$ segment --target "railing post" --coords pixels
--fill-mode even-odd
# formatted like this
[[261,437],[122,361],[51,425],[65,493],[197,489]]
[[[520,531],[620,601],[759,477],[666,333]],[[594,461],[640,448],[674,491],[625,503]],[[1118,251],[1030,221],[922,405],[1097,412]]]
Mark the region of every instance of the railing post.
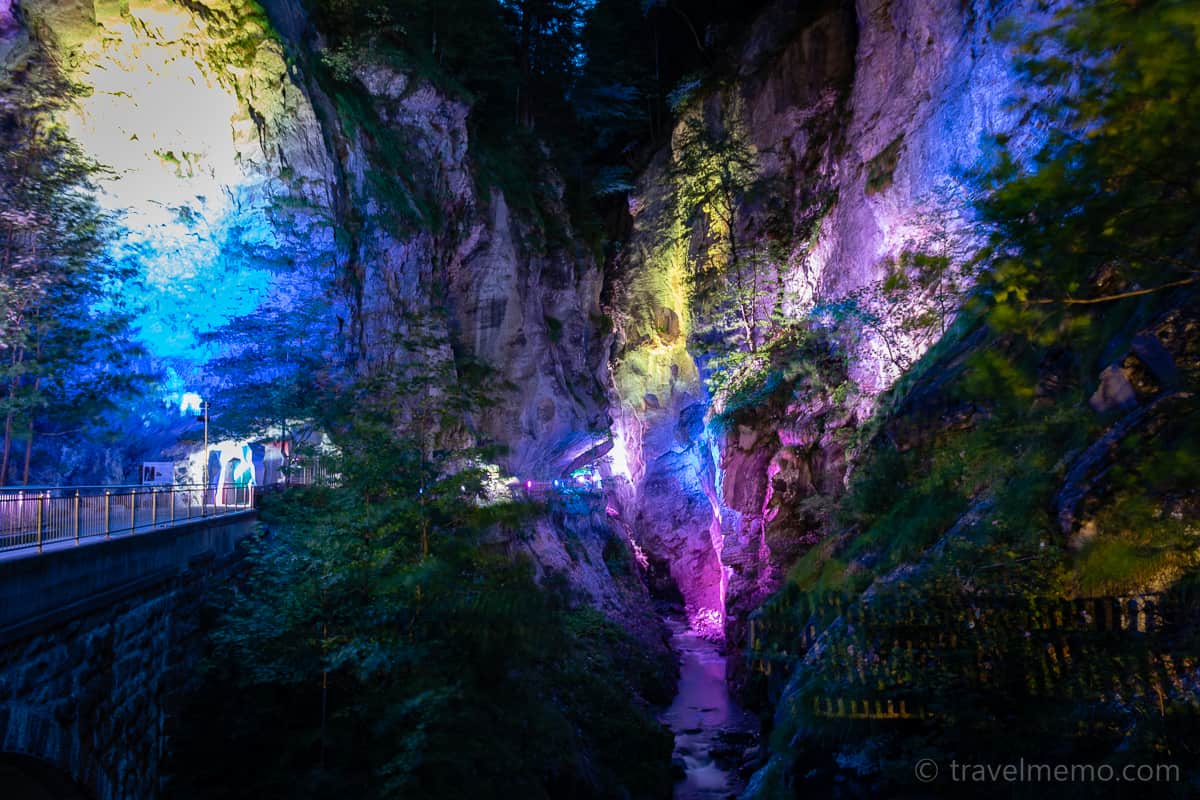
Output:
[[78,547],[80,536],[80,492],[76,489],[73,502],[73,529],[75,543]]
[[136,524],[136,516],[138,500],[138,493],[136,488],[132,488],[130,493],[131,503],[131,515],[130,532],[131,536],[135,532]]
[[47,492],[43,491],[38,493],[38,502],[36,514],[36,525],[37,547],[39,553],[43,552],[44,522],[44,504],[46,493]]
[[170,522],[172,526],[175,523],[176,489],[175,485],[172,485],[169,493],[170,495],[169,501],[170,505]]
[[106,539],[110,538],[111,532],[111,491],[106,489],[104,497],[104,523],[105,537]]
[[158,489],[152,489],[151,492],[152,499],[151,504],[151,528],[154,529],[157,527],[157,503]]
[[206,517],[207,511],[207,492],[208,488],[206,484],[201,491],[201,500],[202,518]]

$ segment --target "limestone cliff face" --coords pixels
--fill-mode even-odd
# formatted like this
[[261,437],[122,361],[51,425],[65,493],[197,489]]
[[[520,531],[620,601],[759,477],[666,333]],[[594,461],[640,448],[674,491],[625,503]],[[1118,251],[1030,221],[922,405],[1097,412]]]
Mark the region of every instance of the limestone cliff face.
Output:
[[[258,305],[282,298],[291,290],[320,291],[333,251],[333,224],[326,214],[333,170],[310,104],[290,79],[281,44],[256,6],[238,2],[217,2],[186,7],[167,2],[72,4],[35,0],[22,5],[22,17],[56,52],[69,77],[85,88],[63,120],[86,153],[112,172],[100,182],[103,205],[119,215],[124,229],[116,256],[138,260],[147,288],[148,312],[141,321],[143,333],[157,353],[171,358],[193,352],[196,332],[251,313]],[[20,75],[21,49],[6,58],[9,73]]]
[[[101,186],[106,206],[122,214],[124,254],[137,260],[149,285],[148,339],[156,355],[196,357],[194,335],[272,303],[317,303],[325,330],[316,339],[351,368],[367,371],[405,357],[410,314],[422,314],[430,335],[444,343],[434,357],[451,359],[453,346],[480,358],[511,386],[495,411],[477,422],[479,432],[510,448],[504,466],[512,473],[547,479],[597,441],[607,425],[597,378],[600,268],[582,248],[546,248],[529,223],[512,212],[503,191],[477,188],[467,124],[470,108],[425,82],[379,64],[357,63],[340,86],[318,80],[321,43],[297,4],[279,1],[266,10],[243,0],[215,0],[183,5],[163,0],[86,4],[30,0],[17,13],[53,45],[71,77],[88,89],[65,120],[85,151],[114,172]],[[26,36],[7,24],[6,43]],[[8,60],[9,71],[20,70],[19,52]],[[348,99],[338,91],[348,86],[363,96]]]
[[[413,194],[401,202],[427,205],[416,219],[397,223],[395,209],[379,198],[375,171],[380,168],[362,132],[327,123],[327,136],[341,156],[339,169],[344,177],[339,204],[354,209],[357,226],[341,272],[347,278],[350,324],[345,344],[348,359],[366,372],[414,357],[408,337],[416,335],[411,316],[419,317],[422,334],[442,344],[423,353],[452,367],[454,346],[493,368],[500,390],[494,406],[473,422],[477,433],[509,448],[501,463],[509,475],[540,480],[558,477],[567,464],[598,441],[607,424],[600,402],[602,395],[595,373],[601,341],[595,330],[602,276],[599,266],[584,252],[543,247],[531,226],[511,210],[504,192],[492,188],[481,195],[473,175],[466,104],[439,93],[429,84],[380,65],[363,64],[355,71],[381,121],[405,150],[400,168],[412,171],[399,176]],[[334,102],[313,83],[308,84],[319,105],[329,107]]]
[[[428,336],[417,357],[453,369],[458,356],[471,355],[493,368],[505,388],[491,409],[470,423],[473,434],[508,447],[502,470],[520,478],[551,480],[587,454],[606,451],[617,484],[607,508],[613,534],[641,541],[655,573],[668,575],[681,591],[695,625],[737,639],[745,613],[777,582],[779,568],[815,534],[813,516],[794,512],[799,502],[840,492],[846,469],[844,439],[897,370],[869,334],[855,346],[848,371],[862,398],[848,410],[819,393],[774,399],[769,407],[716,430],[704,379],[709,369],[689,340],[698,323],[688,298],[687,275],[703,237],[686,237],[671,208],[671,167],[680,136],[653,161],[630,200],[633,230],[611,275],[612,308],[601,309],[602,269],[582,247],[548,244],[498,189],[475,180],[468,106],[418,78],[377,63],[344,64],[332,83],[320,61],[322,43],[297,2],[226,0],[73,3],[27,0],[0,13],[0,52],[9,70],[19,69],[23,28],[33,27],[53,42],[73,77],[91,89],[68,122],[84,148],[116,172],[103,186],[107,206],[125,214],[127,257],[142,259],[154,314],[146,319],[146,337],[170,357],[194,353],[196,332],[268,307],[315,306],[312,342],[352,373],[367,373],[414,357],[413,341]],[[938,0],[863,0],[804,9],[789,1],[772,5],[749,27],[727,81],[690,99],[684,116],[742,130],[770,194],[737,210],[735,232],[747,239],[764,238],[769,222],[788,250],[775,266],[781,312],[798,319],[812,306],[873,284],[899,252],[963,227],[959,171],[980,159],[984,133],[1020,131],[1003,109],[1012,86],[1004,47],[991,34],[998,20],[1030,11],[1024,0],[959,4]],[[600,335],[606,311],[617,329],[609,342]]]
[[[1007,48],[992,35],[999,21],[1033,13],[1023,2],[948,3],[941,0],[861,0],[855,4],[831,3],[816,12],[785,2],[772,6],[754,23],[737,56],[737,75],[692,99],[683,114],[723,128],[739,127],[750,142],[763,183],[772,188],[766,199],[738,207],[734,227],[743,241],[767,237],[768,217],[784,218],[786,252],[775,264],[781,309],[798,319],[816,304],[837,300],[883,279],[888,262],[907,250],[966,235],[963,172],[982,160],[988,134],[1007,133],[1028,138],[1004,106],[1014,89]],[[614,426],[631,483],[621,511],[652,559],[668,562],[694,620],[737,640],[748,612],[777,584],[779,572],[816,534],[818,519],[795,510],[803,501],[838,495],[847,476],[846,435],[869,413],[872,398],[896,379],[898,367],[869,331],[852,347],[848,369],[859,399],[849,403],[801,390],[739,415],[735,425],[714,429],[703,356],[693,349],[685,270],[698,259],[703,242],[683,236],[670,205],[671,165],[678,156],[683,123],[674,142],[651,165],[630,202],[634,230],[613,277],[618,335],[613,357]],[[925,343],[900,342],[914,356]]]
[[[435,89],[430,83],[369,60],[349,65],[334,79],[321,60],[323,43],[298,2],[279,0],[263,7],[249,0],[88,2],[30,1],[2,5],[0,51],[6,79],[20,80],[34,37],[52,48],[69,76],[87,89],[64,119],[85,152],[113,171],[100,185],[104,206],[122,216],[118,256],[137,264],[145,283],[142,333],[152,352],[178,370],[184,385],[204,370],[197,335],[268,308],[301,311],[311,320],[307,345],[322,350],[335,375],[364,375],[413,360],[454,373],[459,356],[472,356],[492,369],[501,388],[489,410],[466,424],[473,438],[502,445],[501,473],[525,479],[550,480],[605,437],[608,422],[599,375],[605,371],[598,324],[602,270],[584,247],[548,246],[526,216],[513,211],[503,191],[476,182],[467,104]],[[620,617],[618,595],[638,604],[640,592],[619,590],[603,559],[564,558],[563,525],[540,528],[529,547],[542,568],[564,571],[596,602]],[[601,515],[584,538],[614,540],[629,560],[625,538]],[[542,208],[567,226],[565,209]]]

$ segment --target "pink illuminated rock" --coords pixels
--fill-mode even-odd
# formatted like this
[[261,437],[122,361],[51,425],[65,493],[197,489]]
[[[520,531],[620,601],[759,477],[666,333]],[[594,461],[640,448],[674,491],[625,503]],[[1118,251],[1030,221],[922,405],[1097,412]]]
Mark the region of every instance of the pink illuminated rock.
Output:
[[0,0],[0,36],[14,30],[18,27],[18,22],[15,15],[14,0]]
[[[707,124],[743,124],[763,177],[787,203],[793,237],[780,266],[782,313],[800,322],[816,304],[835,302],[877,284],[905,250],[957,246],[970,235],[969,203],[962,177],[982,156],[988,135],[1006,133],[1018,153],[1036,146],[1037,125],[1020,125],[1007,101],[1016,84],[1007,45],[992,36],[998,20],[1012,14],[1018,25],[1036,25],[1039,13],[1030,0],[998,5],[944,0],[874,0],[831,6],[815,14],[804,5],[782,0],[769,4],[744,38],[735,80],[692,99],[690,104]],[[749,408],[728,433],[705,432],[703,422],[714,408],[704,389],[703,359],[693,340],[702,322],[677,287],[685,284],[686,267],[704,256],[704,236],[698,232],[663,241],[675,218],[670,198],[672,150],[669,144],[643,173],[629,201],[634,229],[619,261],[620,282],[614,294],[617,347],[613,364],[613,416],[637,467],[629,472],[634,496],[626,516],[651,561],[666,561],[692,611],[720,608],[727,637],[736,647],[752,610],[775,588],[788,565],[823,536],[822,498],[835,498],[845,487],[848,468],[845,434],[870,416],[875,398],[933,338],[901,331],[891,340],[864,328],[855,341],[840,341],[855,390],[835,403],[827,390]],[[746,246],[765,238],[769,212],[748,202],[734,223]],[[720,605],[705,600],[719,590]]]

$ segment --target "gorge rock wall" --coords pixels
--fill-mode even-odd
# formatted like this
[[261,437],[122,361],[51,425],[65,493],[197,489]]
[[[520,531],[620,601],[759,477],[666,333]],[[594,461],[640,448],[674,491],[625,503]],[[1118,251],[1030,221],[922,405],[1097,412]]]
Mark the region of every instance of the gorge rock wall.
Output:
[[[740,129],[751,145],[762,182],[771,188],[765,199],[738,206],[734,229],[742,240],[784,239],[786,252],[776,263],[781,310],[791,319],[802,319],[814,305],[838,300],[881,280],[900,253],[966,235],[966,171],[983,160],[989,134],[1012,134],[1019,149],[1035,137],[1005,108],[1016,87],[1009,49],[994,33],[1003,19],[1028,24],[1033,9],[1023,2],[946,3],[939,0],[863,0],[855,4],[829,3],[816,11],[785,2],[769,7],[754,24],[733,59],[737,68],[721,85],[704,88],[689,100],[672,146],[660,153],[629,200],[634,230],[613,274],[617,335],[613,356],[614,426],[619,455],[613,466],[630,478],[619,509],[651,559],[669,563],[694,625],[737,642],[743,634],[746,614],[779,583],[781,571],[819,535],[819,515],[799,508],[840,494],[847,476],[847,435],[870,414],[872,401],[900,372],[881,341],[866,331],[860,342],[844,344],[851,395],[835,399],[802,381],[790,392],[714,426],[713,399],[706,390],[707,361],[690,335],[697,327],[688,299],[687,270],[702,256],[703,236],[685,231],[671,202],[673,171],[689,116],[709,126]],[[900,342],[915,357],[924,343]]]
[[[200,338],[226,324],[281,312],[304,319],[302,347],[319,352],[330,373],[322,380],[343,381],[415,368],[461,380],[460,362],[476,360],[491,370],[491,405],[453,432],[458,441],[500,445],[499,475],[546,482],[560,476],[580,455],[604,441],[608,426],[601,377],[606,368],[598,327],[603,270],[588,251],[574,242],[554,174],[537,176],[548,189],[540,214],[566,229],[552,246],[527,211],[515,211],[503,189],[478,180],[467,104],[423,79],[366,58],[334,66],[300,3],[283,0],[260,6],[248,0],[85,2],[27,0],[2,6],[0,38],[6,88],[30,77],[35,49],[46,46],[67,75],[84,89],[62,116],[84,152],[111,171],[99,179],[100,203],[120,217],[114,256],[137,268],[138,335],[170,377],[160,390],[169,400],[203,380],[207,351]],[[561,557],[568,534],[561,524],[534,536],[532,551],[540,570],[561,569],[590,597],[618,617],[617,599],[640,603],[640,594],[620,591],[600,558],[598,571]],[[626,537],[601,514],[587,536],[600,532],[627,550]]]
[[[203,366],[198,335],[268,308],[305,308],[316,324],[308,342],[353,374],[369,373],[411,357],[415,323],[440,343],[421,357],[442,358],[453,371],[454,350],[476,357],[496,371],[497,383],[507,386],[494,410],[471,422],[477,434],[509,448],[502,465],[509,473],[547,479],[600,439],[607,426],[596,372],[602,343],[595,331],[603,273],[583,247],[549,247],[527,216],[513,212],[503,190],[477,182],[468,127],[469,106],[426,81],[365,59],[336,75],[322,61],[323,43],[298,4],[285,0],[263,7],[239,0],[179,4],[163,0],[84,4],[31,0],[5,7],[5,69],[11,83],[28,68],[29,30],[53,49],[67,76],[85,89],[63,116],[84,152],[111,171],[100,179],[102,205],[121,216],[116,256],[138,266],[147,308],[139,315],[139,331],[154,356]],[[542,209],[567,225],[564,209]]]
[[[373,141],[369,127],[354,129],[338,123],[337,101],[311,80],[306,86],[325,110],[326,135],[342,156],[339,169],[345,180],[340,205],[353,210],[358,228],[341,270],[348,283],[350,328],[346,344],[347,360],[367,374],[419,357],[440,360],[453,372],[456,348],[494,370],[495,405],[471,421],[476,435],[508,448],[500,463],[510,475],[541,480],[557,477],[569,462],[598,441],[606,425],[595,368],[601,342],[595,331],[602,277],[598,264],[582,250],[544,247],[538,232],[511,207],[502,189],[481,187],[473,173],[466,103],[446,96],[427,82],[377,64],[361,64],[354,72],[390,139]],[[379,191],[379,169],[396,168],[402,196],[389,198]],[[392,164],[380,166],[380,147],[401,146],[404,154]],[[438,344],[414,351],[411,340],[423,336]]]
[[[468,439],[502,445],[501,472],[521,479],[552,480],[590,454],[604,454],[613,484],[602,521],[614,538],[639,542],[653,573],[679,588],[694,626],[737,641],[745,615],[779,580],[780,570],[817,536],[819,500],[840,492],[847,474],[846,438],[899,370],[869,331],[852,347],[845,381],[857,387],[848,400],[814,385],[714,424],[707,358],[696,348],[687,273],[705,245],[703,233],[685,230],[672,204],[673,161],[690,119],[738,131],[751,147],[766,194],[738,207],[733,229],[744,240],[785,244],[774,265],[779,311],[792,319],[879,281],[898,254],[964,229],[963,170],[980,161],[988,132],[1032,137],[1004,108],[1014,86],[1006,47],[994,35],[1000,21],[1033,15],[1026,0],[956,3],[939,0],[865,0],[808,7],[785,1],[769,6],[747,30],[723,79],[703,84],[687,101],[673,143],[655,157],[628,201],[633,230],[609,276],[571,234],[553,174],[537,176],[548,190],[542,211],[565,229],[552,243],[502,189],[478,180],[469,105],[421,78],[372,60],[337,61],[294,0],[273,0],[265,9],[243,0],[66,3],[28,0],[3,6],[0,52],[10,73],[18,71],[27,29],[53,44],[71,77],[89,88],[67,120],[85,150],[115,170],[102,186],[107,207],[124,214],[123,256],[142,264],[151,313],[143,319],[143,337],[160,356],[196,366],[198,334],[268,308],[302,309],[311,319],[305,346],[321,350],[345,379],[413,363],[455,374],[465,358],[478,359],[495,372],[495,403],[463,426]],[[604,280],[610,280],[612,307],[600,308]],[[610,341],[601,334],[608,313],[616,330]]]

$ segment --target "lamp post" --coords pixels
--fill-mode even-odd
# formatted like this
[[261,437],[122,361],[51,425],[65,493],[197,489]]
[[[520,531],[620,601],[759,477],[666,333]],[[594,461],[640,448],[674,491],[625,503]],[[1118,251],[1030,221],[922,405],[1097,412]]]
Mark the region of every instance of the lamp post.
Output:
[[204,424],[203,445],[203,464],[202,468],[204,491],[206,494],[209,483],[209,458],[208,435],[210,409],[211,405],[209,401],[205,400],[201,400],[197,408],[198,410],[197,419],[202,419]]

